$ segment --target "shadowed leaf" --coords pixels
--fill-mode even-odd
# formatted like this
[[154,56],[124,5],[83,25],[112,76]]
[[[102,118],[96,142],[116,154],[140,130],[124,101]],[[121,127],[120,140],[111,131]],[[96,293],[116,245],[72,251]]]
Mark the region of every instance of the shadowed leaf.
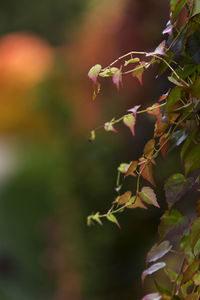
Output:
[[161,150],[160,150],[163,157],[164,159],[166,156],[166,154],[170,146],[170,142],[167,135],[165,133],[164,135],[160,137],[159,142],[159,144],[161,148]]
[[179,87],[174,87],[176,88],[172,89],[168,97],[167,103],[165,107],[165,110],[168,115],[172,110],[175,104],[180,100],[181,92],[181,88]]
[[161,244],[157,245],[157,244],[153,246],[149,252],[148,253],[146,259],[147,263],[154,262],[161,258],[165,255],[171,250],[172,246],[169,241],[163,241]]
[[158,117],[155,123],[154,133],[154,137],[159,137],[165,133],[167,128],[168,128],[168,123],[166,122],[164,122],[159,118]]
[[194,248],[198,241],[199,239],[200,241],[200,217],[199,217],[195,219],[191,226],[190,235],[190,244],[193,251],[194,251]]
[[136,208],[140,208],[147,209],[147,207],[146,207],[138,196],[136,196],[138,197],[134,196],[130,199],[130,203],[133,203],[129,205],[128,204],[127,208],[135,209]]
[[181,285],[192,279],[193,275],[197,272],[199,268],[200,262],[198,259],[197,261],[195,261],[188,265],[187,266],[184,271],[183,276],[181,283]]
[[200,144],[197,144],[196,146],[195,144],[185,157],[184,165],[185,167],[185,173],[186,175],[192,171],[199,168],[200,166]]
[[155,140],[154,139],[150,139],[152,140],[149,140],[146,144],[144,148],[144,155],[147,159],[151,159],[154,151],[155,144]]
[[143,282],[147,275],[150,275],[163,268],[166,266],[165,262],[161,262],[159,263],[153,264],[153,265],[144,271],[143,271],[142,276],[142,280]]
[[143,297],[142,300],[160,300],[162,298],[159,293],[152,293],[150,294],[149,294]]

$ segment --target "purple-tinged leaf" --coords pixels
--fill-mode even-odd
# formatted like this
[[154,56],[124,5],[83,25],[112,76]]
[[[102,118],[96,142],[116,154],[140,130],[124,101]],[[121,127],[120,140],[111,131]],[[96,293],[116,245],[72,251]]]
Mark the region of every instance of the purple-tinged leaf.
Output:
[[149,187],[143,187],[140,192],[139,195],[141,199],[142,200],[146,203],[152,205],[156,206],[156,207],[160,208],[160,207],[157,201],[156,195],[153,190]]
[[184,232],[188,227],[188,218],[183,216],[182,216],[180,212],[174,209],[170,210],[172,211],[166,211],[161,218],[161,222],[158,228],[159,237],[159,241],[163,240],[170,239],[178,235],[180,235],[184,233]]
[[137,105],[137,106],[132,107],[134,108],[128,109],[128,112],[132,112],[135,118],[136,118],[136,115],[137,111],[141,105]]
[[167,56],[167,55],[164,50],[166,42],[165,40],[161,42],[156,49],[152,52],[147,53],[146,56],[149,57],[147,56],[160,55]]
[[120,84],[122,85],[122,77],[121,70],[119,69],[117,69],[114,73],[112,77],[112,80],[113,82],[116,86],[119,92]]
[[107,131],[112,131],[116,133],[118,132],[113,126],[113,124],[111,120],[110,122],[106,122],[104,125],[104,129]]
[[97,64],[91,68],[88,73],[88,77],[92,80],[95,85],[96,85],[98,84],[97,79],[100,72],[102,68],[100,64]]
[[152,293],[150,294],[149,294],[143,297],[142,300],[160,300],[162,298],[159,293]]
[[171,250],[172,246],[169,241],[163,241],[161,244],[157,245],[157,244],[153,246],[149,252],[148,253],[146,259],[147,263],[154,262],[161,258],[165,255]]
[[192,187],[192,183],[194,183],[194,179],[190,177],[188,178],[184,178],[186,177],[182,174],[178,173],[171,176],[170,176],[166,182],[164,187],[165,191],[166,200],[169,205],[170,206],[174,205],[177,201],[179,201],[184,194]]
[[144,280],[148,274],[149,275],[150,275],[163,268],[167,265],[166,264],[165,262],[160,262],[155,264],[154,264],[144,271],[143,270],[142,277],[142,281],[144,281]]
[[173,25],[170,25],[168,26],[164,29],[162,33],[163,35],[166,34],[167,34],[171,37],[173,33]]
[[136,119],[133,115],[134,114],[127,114],[129,115],[125,115],[123,119],[123,123],[129,128],[133,136],[135,135],[135,131],[134,130]]

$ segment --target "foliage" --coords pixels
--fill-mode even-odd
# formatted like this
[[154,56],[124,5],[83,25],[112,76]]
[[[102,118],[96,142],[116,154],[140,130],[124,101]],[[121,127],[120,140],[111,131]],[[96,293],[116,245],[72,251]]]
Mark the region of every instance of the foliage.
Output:
[[[135,126],[138,115],[144,113],[153,115],[155,119],[154,134],[152,138],[146,142],[142,156],[130,162],[121,163],[118,168],[118,172],[116,188],[117,196],[106,214],[95,213],[88,217],[88,225],[96,222],[102,225],[102,219],[106,218],[120,227],[116,214],[127,209],[134,209],[139,207],[145,209],[150,205],[160,208],[155,190],[156,185],[153,175],[153,168],[156,163],[156,158],[161,154],[165,160],[167,153],[178,146],[180,150],[180,157],[184,169],[183,173],[172,174],[166,181],[164,187],[167,209],[162,216],[158,231],[158,241],[148,253],[146,259],[147,267],[142,274],[142,281],[144,281],[147,275],[151,275],[160,270],[165,272],[169,281],[168,288],[162,287],[155,281],[157,292],[146,295],[142,300],[153,299],[171,299],[175,300],[184,299],[199,299],[200,289],[200,257],[200,208],[199,201],[196,201],[196,215],[191,217],[180,212],[176,204],[181,202],[188,191],[195,190],[198,196],[200,184],[200,130],[200,63],[200,7],[199,0],[170,0],[170,18],[163,33],[167,39],[159,44],[153,52],[132,51],[118,58],[104,68],[99,64],[92,67],[87,75],[93,81],[94,89],[93,100],[100,93],[100,78],[111,77],[114,84],[119,91],[122,84],[123,76],[130,75],[137,78],[142,86],[142,73],[153,65],[157,65],[158,77],[167,71],[167,77],[172,85],[171,89],[161,95],[157,102],[145,109],[141,109],[139,104],[128,110],[128,113],[117,119],[114,119],[91,131],[91,141],[95,141],[95,132],[100,128],[117,133],[116,125],[121,122],[130,129],[132,135],[135,136]],[[124,181],[129,176],[136,178],[136,188],[135,192],[130,191],[120,194]],[[169,252],[174,255],[178,255],[178,264],[173,270],[163,261],[163,257]],[[142,177],[147,182],[144,187]]]

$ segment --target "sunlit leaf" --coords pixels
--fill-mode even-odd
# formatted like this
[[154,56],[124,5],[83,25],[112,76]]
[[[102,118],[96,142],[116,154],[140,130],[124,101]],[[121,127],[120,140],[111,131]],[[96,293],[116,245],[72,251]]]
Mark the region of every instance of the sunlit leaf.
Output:
[[111,120],[110,122],[106,122],[104,125],[104,129],[107,131],[112,131],[116,133],[117,133],[117,131],[113,126],[113,124]]
[[133,115],[134,114],[127,114],[129,115],[125,115],[123,119],[123,123],[129,128],[133,136],[135,135],[135,130],[134,130],[136,119]]
[[126,207],[129,208],[133,209],[137,208],[140,208],[147,209],[147,208],[143,203],[140,198],[141,197],[135,196],[133,196],[130,200],[129,202],[132,203]]
[[123,174],[126,174],[130,166],[130,163],[121,163],[119,167],[118,166],[118,171]]
[[119,197],[118,202],[119,205],[123,205],[130,201],[132,194],[132,192],[131,191],[127,191]]
[[130,176],[128,175],[135,176],[137,175],[134,173],[138,165],[138,161],[132,161],[125,175],[125,177]]
[[132,112],[135,118],[136,118],[136,115],[137,111],[141,105],[137,105],[137,106],[132,107],[134,108],[128,109],[128,112]]
[[145,145],[144,149],[143,153],[144,151],[144,156],[149,159],[151,159],[154,151],[155,144],[155,140],[153,139],[149,140]]
[[159,293],[152,293],[150,294],[149,294],[143,297],[142,300],[160,300],[162,298]]
[[166,211],[161,218],[161,222],[158,228],[159,237],[159,241],[163,240],[170,239],[178,235],[183,234],[188,225],[188,219],[187,217],[183,217],[180,212],[174,209],[170,210],[172,211]]
[[121,229],[121,227],[116,217],[112,214],[108,213],[106,216],[108,220],[114,223],[118,226],[119,229]]
[[177,201],[181,199],[181,198],[191,187],[194,180],[193,178],[184,178],[186,177],[182,174],[178,173],[176,174],[174,174],[168,178],[166,182],[164,187],[165,191],[166,200],[169,205],[170,206],[174,205]]
[[91,68],[88,73],[88,77],[93,81],[94,85],[97,85],[98,82],[97,81],[98,76],[102,68],[100,64],[97,64]]
[[155,192],[150,187],[146,187],[146,186],[142,188],[140,193],[139,194],[140,197],[145,203],[156,206],[156,207],[160,208],[159,204],[158,204]]
[[192,248],[193,252],[194,250],[194,248],[198,241],[199,239],[200,241],[200,217],[199,217],[195,219],[191,226],[190,235],[190,244]]
[[154,262],[161,258],[165,255],[171,250],[172,246],[169,241],[163,241],[162,243],[154,245],[148,253],[146,259],[147,263]]
[[193,275],[198,271],[200,263],[200,260],[197,260],[191,263],[192,264],[187,265],[184,271],[183,276],[181,283],[182,284],[183,284],[192,279]]
[[150,275],[163,268],[167,265],[166,264],[165,262],[161,262],[154,264],[150,267],[144,271],[143,271],[142,276],[142,280],[143,282],[147,275]]
[[192,16],[194,16],[198,14],[200,14],[200,4],[199,0],[194,0],[194,6]]
[[127,61],[125,61],[124,66],[126,66],[132,63],[136,63],[140,61],[140,60],[137,56],[136,58],[132,58]]
[[152,163],[147,161],[146,160],[141,158],[140,161],[143,162],[143,161],[145,162],[141,164],[139,168],[139,172],[140,172],[142,177],[149,182],[154,186],[155,186],[155,183],[153,177]]
[[166,42],[165,40],[161,42],[156,49],[152,52],[147,53],[146,56],[150,56],[157,55],[167,56],[166,52],[165,54],[165,48]]
[[119,91],[120,85],[121,84],[122,86],[122,77],[121,70],[119,69],[117,69],[114,73],[112,77],[112,80],[113,82],[116,86]]

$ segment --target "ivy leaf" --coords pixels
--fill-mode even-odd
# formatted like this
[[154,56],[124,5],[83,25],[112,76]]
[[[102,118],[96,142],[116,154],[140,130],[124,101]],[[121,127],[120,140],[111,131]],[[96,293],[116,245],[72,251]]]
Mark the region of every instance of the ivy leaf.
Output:
[[135,130],[134,130],[136,119],[133,115],[134,114],[127,114],[129,115],[125,115],[123,119],[123,123],[129,128],[133,136],[135,135]]
[[149,294],[143,297],[142,300],[160,300],[162,298],[159,293],[152,293],[150,294]]
[[138,165],[138,161],[132,161],[131,164],[130,164],[128,169],[125,175],[125,177],[130,176],[128,175],[135,176],[136,176],[135,173],[134,173]]
[[146,55],[147,57],[149,56],[158,55],[167,56],[167,54],[166,54],[164,49],[166,44],[166,41],[165,40],[161,42],[156,49],[152,52],[147,53]]
[[94,85],[97,85],[97,79],[100,72],[102,68],[100,64],[97,64],[91,68],[88,73],[88,77],[93,81]]
[[127,191],[119,197],[118,201],[118,205],[123,205],[130,201],[132,194],[132,192],[131,191]]
[[140,172],[142,177],[149,182],[154,186],[155,186],[155,183],[153,177],[152,164],[153,163],[149,162],[143,158],[140,158],[140,162],[145,162],[141,164],[139,168],[139,172]]
[[167,265],[166,264],[165,262],[161,262],[154,264],[150,267],[144,271],[143,271],[142,276],[142,280],[143,282],[147,275],[150,275],[163,268]]
[[174,209],[170,210],[172,211],[166,211],[161,218],[161,222],[158,228],[159,237],[159,241],[163,240],[170,239],[178,235],[183,234],[188,225],[188,219],[187,217],[183,217],[180,212]]
[[132,108],[128,110],[128,112],[132,112],[135,118],[136,118],[136,115],[137,111],[141,105],[136,105],[138,106],[135,106]]
[[181,94],[181,88],[179,87],[174,87],[176,88],[172,89],[168,97],[168,98],[165,109],[166,113],[169,114],[172,110],[172,109],[176,103],[180,100]]
[[112,214],[108,213],[106,216],[108,220],[114,223],[118,226],[119,229],[121,229],[121,227],[116,217]]
[[154,137],[159,137],[165,133],[167,128],[168,128],[168,123],[166,122],[164,122],[159,118],[158,117],[155,123],[154,133]]
[[195,246],[197,243],[199,239],[200,241],[200,217],[199,217],[195,219],[191,226],[190,235],[190,243],[192,250],[193,252],[195,247]]
[[161,244],[157,245],[157,244],[153,246],[149,252],[148,253],[146,258],[146,262],[148,263],[156,261],[161,258],[165,255],[171,250],[172,246],[169,241],[163,241]]
[[150,139],[145,145],[144,150],[144,155],[147,159],[151,159],[153,154],[155,145],[155,141],[154,139]]
[[159,208],[160,208],[160,207],[157,201],[156,195],[153,190],[149,187],[145,187],[147,186],[143,187],[139,193],[140,198],[145,202],[148,204],[153,205]]
[[161,136],[159,140],[159,144],[161,148],[161,150],[160,150],[163,157],[164,159],[166,156],[166,154],[170,146],[170,140],[168,140],[168,138],[167,134],[165,134]]
[[200,144],[198,144],[193,146],[190,152],[186,155],[184,163],[185,169],[185,173],[186,175],[192,171],[193,171],[199,168],[200,166],[200,154],[199,156],[200,150]]
[[188,265],[187,266],[184,271],[183,276],[181,283],[181,285],[192,279],[192,278],[197,271],[198,271],[200,263],[200,260],[197,260]]
[[125,67],[130,64],[133,63],[137,63],[141,60],[137,57],[133,58],[132,58],[127,61],[125,61],[124,65]]
[[119,92],[120,84],[122,85],[122,77],[121,70],[119,69],[117,69],[114,73],[112,77],[112,80],[113,82],[116,86]]
[[168,178],[164,186],[165,192],[166,200],[170,207],[175,204],[178,200],[180,200],[183,195],[190,189],[194,180],[193,178],[184,178],[186,177],[182,174],[178,173],[177,174],[173,174],[172,176]]
[[127,163],[121,163],[117,170],[121,173],[124,174],[126,174],[130,166],[130,162],[129,164]]
[[147,208],[143,203],[140,198],[140,197],[133,196],[130,200],[129,202],[132,203],[126,207],[129,208],[134,209],[136,208],[140,208],[147,209]]
[[135,69],[134,71],[133,69],[132,76],[137,78],[141,86],[142,84],[142,78],[144,70],[146,63],[147,62],[142,61]]

